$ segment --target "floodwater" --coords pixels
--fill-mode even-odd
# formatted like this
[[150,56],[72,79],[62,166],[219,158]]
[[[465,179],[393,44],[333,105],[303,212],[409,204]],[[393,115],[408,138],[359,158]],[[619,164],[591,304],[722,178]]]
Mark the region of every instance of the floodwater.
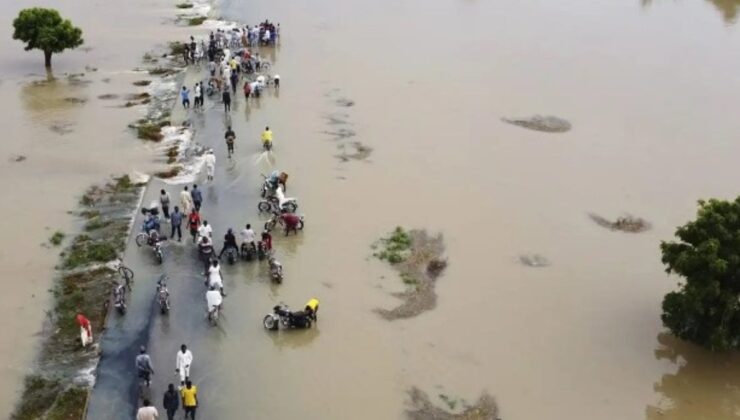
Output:
[[[497,398],[504,419],[558,418],[581,419],[730,419],[740,416],[738,355],[711,355],[666,336],[659,320],[661,297],[676,285],[660,264],[658,244],[693,215],[697,198],[737,196],[736,136],[740,123],[731,113],[740,89],[740,36],[735,25],[737,1],[550,1],[510,2],[473,0],[377,2],[322,0],[282,2],[221,0],[222,16],[251,23],[268,17],[282,23],[283,43],[270,57],[283,80],[279,98],[265,97],[257,108],[238,104],[230,117],[238,136],[239,159],[218,167],[217,182],[207,194],[217,234],[257,218],[255,202],[260,170],[248,148],[266,124],[275,131],[277,165],[291,174],[288,195],[298,197],[308,226],[299,237],[276,241],[287,279],[280,287],[269,286],[256,266],[229,267],[226,273],[229,292],[222,324],[211,330],[193,314],[154,322],[151,339],[158,389],[173,379],[166,375],[180,341],[194,344],[193,376],[201,386],[203,410],[213,418],[249,418],[369,419],[401,418],[408,388],[418,386],[433,396],[443,393],[472,401],[485,389]],[[122,129],[137,111],[102,107],[98,94],[129,92],[127,82],[107,89],[102,74],[126,71],[162,33],[161,18],[173,12],[158,1],[144,12],[134,7],[113,11],[96,4],[96,14],[69,1],[57,7],[98,37],[94,49],[55,57],[56,72],[79,72],[87,64],[100,68],[89,85],[34,91],[28,71],[42,70],[41,57],[16,49],[0,48],[4,106],[2,155],[27,154],[26,162],[0,161],[2,176],[26,188],[8,188],[1,210],[14,245],[4,247],[1,266],[6,280],[22,275],[25,280],[1,297],[0,317],[22,321],[26,329],[12,325],[0,345],[4,365],[0,389],[13,389],[22,375],[42,316],[42,301],[56,253],[39,247],[58,225],[70,230],[69,210],[82,188],[111,172],[149,168],[152,154]],[[371,311],[398,303],[388,294],[403,287],[393,271],[371,257],[370,244],[397,225],[443,232],[450,266],[439,280],[437,308],[416,318],[388,323]],[[322,302],[317,329],[266,334],[259,321],[275,302],[283,301],[296,308],[315,295]],[[501,118],[535,115],[554,115],[570,120],[573,130],[560,134],[541,133],[502,123]],[[589,212],[613,219],[627,212],[650,221],[653,229],[641,234],[614,233],[591,222]],[[353,129],[355,140],[374,149],[366,160],[342,162],[330,131]],[[215,107],[197,124],[199,140],[214,146],[224,162],[220,111]],[[186,267],[187,249],[172,245],[165,267]],[[84,105],[49,107],[51,95],[89,97]],[[535,269],[518,263],[520,254],[541,254],[551,265]],[[50,122],[72,120],[74,132],[62,136],[48,129]],[[26,4],[15,1],[4,7],[0,31],[7,31],[9,17]],[[183,307],[197,301],[175,284],[173,294]],[[181,283],[199,287],[197,279],[183,276]],[[10,393],[3,392],[0,405],[10,407]]]
[[[0,299],[0,318],[4,319],[3,338],[0,343],[0,413],[9,413],[17,397],[23,376],[29,371],[49,303],[48,293],[59,250],[43,247],[55,230],[71,233],[75,230],[74,218],[66,212],[75,209],[80,196],[89,185],[104,181],[109,175],[140,171],[145,172],[159,166],[148,146],[135,139],[126,128],[127,124],[142,117],[144,107],[122,108],[124,95],[145,90],[131,85],[134,80],[147,79],[147,75],[131,72],[147,49],[165,39],[162,34],[176,32],[163,25],[162,16],[173,15],[174,7],[165,0],[129,0],[124,7],[110,7],[109,2],[54,1],[52,6],[83,29],[85,44],[81,49],[53,56],[53,82],[48,82],[41,51],[24,52],[22,43],[12,40],[12,20],[21,9],[40,5],[36,2],[21,0],[4,0],[0,6],[0,93],[3,101],[0,123],[3,133],[0,149],[0,177],[5,180],[0,208],[4,239],[0,252],[0,275],[5,283]],[[122,96],[117,100],[100,100],[98,95],[115,94]],[[16,156],[25,156],[26,160],[15,162]],[[67,75],[85,73],[70,80]]]

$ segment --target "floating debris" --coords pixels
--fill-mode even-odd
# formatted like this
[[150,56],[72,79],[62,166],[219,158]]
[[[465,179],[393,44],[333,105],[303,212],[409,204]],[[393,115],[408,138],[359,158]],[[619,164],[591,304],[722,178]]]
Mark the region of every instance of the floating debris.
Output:
[[550,265],[550,262],[544,257],[538,254],[526,254],[519,256],[519,261],[524,265],[528,267],[538,268],[541,267],[546,267]]
[[116,99],[120,96],[119,95],[113,94],[105,94],[97,96],[99,97],[97,98],[103,100],[109,100]]
[[27,158],[26,156],[22,155],[12,155],[10,159],[11,162],[22,162],[26,160]]
[[53,132],[60,135],[65,135],[73,132],[74,123],[70,122],[62,121],[55,121],[50,124],[49,129]]
[[335,102],[338,106],[347,107],[351,107],[355,105],[354,101],[347,98],[339,98],[335,100]]
[[502,118],[502,121],[525,128],[537,131],[553,133],[560,133],[569,131],[571,128],[571,123],[564,119],[553,116],[544,116],[536,115],[529,118],[514,119]]
[[626,215],[618,218],[614,221],[608,220],[596,214],[589,213],[589,217],[600,226],[612,230],[630,233],[640,233],[649,230],[651,226],[650,223],[643,219],[638,217],[634,217],[630,215]]
[[83,104],[87,102],[87,99],[83,98],[75,97],[67,97],[63,99],[65,102],[75,104]]

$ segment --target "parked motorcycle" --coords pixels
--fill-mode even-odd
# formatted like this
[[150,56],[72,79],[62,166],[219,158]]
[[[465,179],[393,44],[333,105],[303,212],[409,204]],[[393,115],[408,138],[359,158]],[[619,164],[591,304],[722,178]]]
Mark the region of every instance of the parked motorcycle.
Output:
[[169,292],[167,288],[166,281],[166,276],[162,275],[157,283],[157,298],[160,309],[161,314],[167,314],[170,308],[169,296]]
[[270,257],[269,262],[270,275],[273,282],[278,283],[278,284],[282,283],[283,277],[283,271],[282,264],[273,257]]
[[317,321],[317,314],[319,303],[315,298],[308,301],[303,311],[291,312],[287,305],[281,303],[273,308],[273,312],[266,315],[263,319],[263,325],[265,329],[273,331],[278,330],[281,324],[286,328],[306,329],[311,327],[311,325]]
[[156,230],[152,230],[147,233],[142,232],[137,235],[135,239],[136,244],[140,247],[148,244],[152,249],[154,253],[156,260],[160,265],[163,261],[163,252],[161,244],[162,240]]
[[113,289],[113,297],[114,307],[120,315],[124,315],[127,309],[125,295],[125,286],[122,284],[116,284]]

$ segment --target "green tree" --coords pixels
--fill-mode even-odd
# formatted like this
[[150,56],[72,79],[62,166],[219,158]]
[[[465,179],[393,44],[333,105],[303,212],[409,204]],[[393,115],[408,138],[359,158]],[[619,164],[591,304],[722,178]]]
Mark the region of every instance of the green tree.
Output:
[[676,336],[713,350],[740,349],[740,196],[734,201],[713,200],[699,202],[696,220],[686,223],[675,231],[680,242],[661,242],[662,261],[667,267],[666,271],[684,277],[685,282],[679,283],[679,290],[666,294],[662,304],[663,313],[661,317],[664,324]]
[[14,19],[13,24],[14,29],[13,38],[26,43],[25,50],[39,49],[44,52],[46,68],[51,68],[51,58],[53,53],[60,53],[66,49],[75,48],[83,44],[82,30],[60,16],[59,12],[53,9],[39,8],[28,8],[20,11],[18,17]]

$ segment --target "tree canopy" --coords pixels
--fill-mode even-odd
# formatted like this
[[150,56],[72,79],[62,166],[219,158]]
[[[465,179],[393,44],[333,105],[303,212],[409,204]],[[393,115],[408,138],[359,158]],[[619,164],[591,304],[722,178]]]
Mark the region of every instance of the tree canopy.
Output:
[[740,349],[740,196],[734,201],[712,200],[700,201],[696,219],[678,227],[675,234],[680,241],[661,243],[662,261],[666,266],[666,271],[683,277],[686,281],[679,284],[679,290],[668,293],[662,303],[662,320],[675,336],[714,350]]
[[82,32],[80,28],[73,26],[70,20],[64,19],[60,16],[59,12],[53,9],[39,8],[28,8],[20,11],[18,17],[14,19],[13,24],[14,29],[13,38],[26,43],[25,50],[39,49],[44,52],[46,67],[51,67],[51,57],[53,53],[60,53],[66,49],[75,48],[83,44]]

